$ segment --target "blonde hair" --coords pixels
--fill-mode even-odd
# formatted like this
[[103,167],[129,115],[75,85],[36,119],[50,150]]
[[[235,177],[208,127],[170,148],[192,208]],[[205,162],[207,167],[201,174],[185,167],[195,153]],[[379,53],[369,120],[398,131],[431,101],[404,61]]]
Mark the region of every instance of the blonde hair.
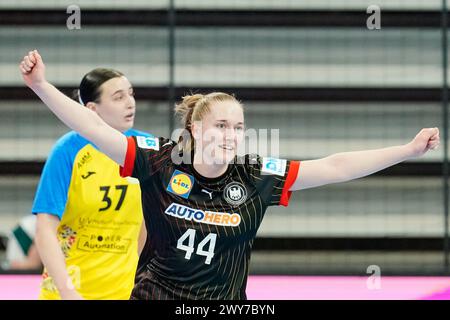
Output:
[[242,107],[241,102],[236,99],[233,95],[221,92],[213,92],[205,95],[201,94],[193,94],[182,97],[182,101],[175,105],[175,113],[180,119],[185,129],[189,134],[186,138],[182,134],[179,141],[180,149],[184,152],[191,152],[195,146],[191,130],[192,123],[203,119],[205,115],[209,113],[212,104],[218,102],[232,101],[237,103]]

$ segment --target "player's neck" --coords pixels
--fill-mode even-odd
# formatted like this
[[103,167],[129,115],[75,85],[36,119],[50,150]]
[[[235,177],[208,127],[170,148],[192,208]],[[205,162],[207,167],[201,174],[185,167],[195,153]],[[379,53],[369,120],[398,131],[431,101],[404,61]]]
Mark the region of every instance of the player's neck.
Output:
[[211,164],[210,164],[205,161],[201,159],[201,155],[196,154],[195,152],[194,157],[193,166],[196,172],[200,174],[202,176],[206,178],[214,178],[218,177],[222,175],[227,171],[228,167],[228,163],[220,164],[215,163]]

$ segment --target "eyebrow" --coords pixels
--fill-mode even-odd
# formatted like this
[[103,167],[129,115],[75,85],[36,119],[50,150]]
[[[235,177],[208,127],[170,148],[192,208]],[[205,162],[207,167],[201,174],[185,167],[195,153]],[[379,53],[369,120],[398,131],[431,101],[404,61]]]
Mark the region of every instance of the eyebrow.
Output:
[[[225,120],[215,120],[218,122],[225,122],[225,123],[229,121]],[[239,125],[243,125],[245,123],[241,122],[236,123]]]
[[[125,91],[121,89],[120,89],[116,91],[111,95],[115,95],[117,93]],[[133,89],[133,87],[129,87],[128,90]]]

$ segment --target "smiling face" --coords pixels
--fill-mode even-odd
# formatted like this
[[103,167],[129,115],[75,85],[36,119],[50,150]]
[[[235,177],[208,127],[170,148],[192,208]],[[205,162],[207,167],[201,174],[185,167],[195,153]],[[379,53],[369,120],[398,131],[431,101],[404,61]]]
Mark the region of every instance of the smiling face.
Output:
[[243,107],[236,101],[231,100],[227,101],[222,101],[212,102],[207,113],[203,117],[201,121],[195,121],[192,125],[192,132],[195,140],[196,152],[201,152],[203,161],[209,164],[228,164],[234,158],[237,153],[238,147],[244,137],[244,120]]
[[89,102],[87,105],[90,109],[94,111],[109,125],[117,130],[123,132],[133,127],[134,123],[135,111],[136,105],[133,88],[127,78],[123,76],[113,78],[103,83],[100,87],[100,96],[98,102]]

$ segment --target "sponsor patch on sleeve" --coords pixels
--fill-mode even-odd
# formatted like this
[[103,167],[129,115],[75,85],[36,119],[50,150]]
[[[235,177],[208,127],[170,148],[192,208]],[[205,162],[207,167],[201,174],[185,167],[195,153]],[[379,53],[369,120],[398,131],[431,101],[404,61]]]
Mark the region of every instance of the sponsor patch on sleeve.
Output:
[[261,171],[262,174],[268,174],[275,175],[284,176],[286,171],[287,162],[285,159],[281,159],[266,157],[263,158],[263,159]]
[[158,138],[153,138],[141,136],[137,136],[136,138],[138,146],[143,149],[150,149],[154,150],[159,151],[159,142]]

